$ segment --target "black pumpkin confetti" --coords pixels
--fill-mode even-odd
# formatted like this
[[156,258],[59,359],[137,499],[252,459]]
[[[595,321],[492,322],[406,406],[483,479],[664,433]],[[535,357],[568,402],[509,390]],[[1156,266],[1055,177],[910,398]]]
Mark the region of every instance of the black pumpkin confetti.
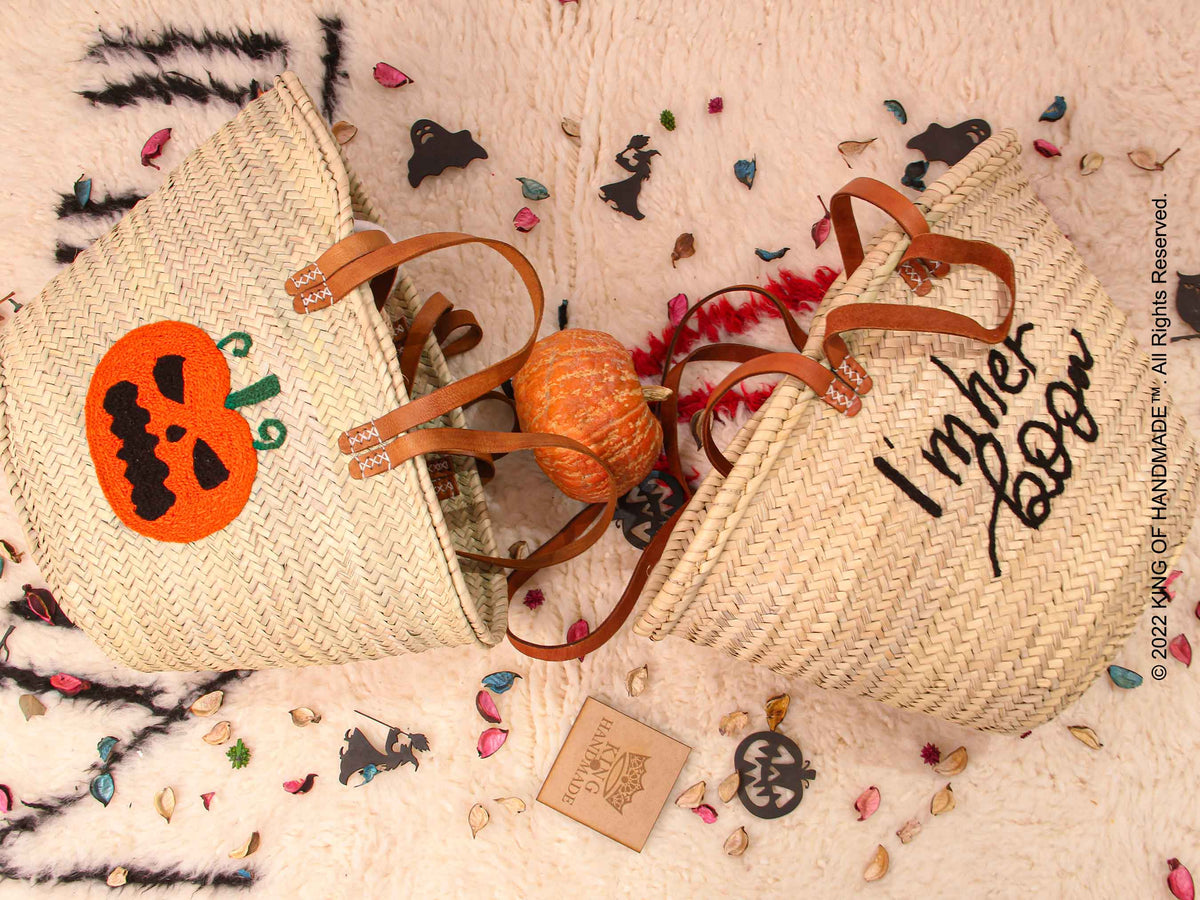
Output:
[[686,493],[681,485],[670,473],[654,470],[636,486],[619,499],[614,518],[628,542],[639,549],[645,549],[658,531],[683,505],[686,500]]
[[801,802],[804,790],[817,776],[809,761],[804,759],[799,746],[788,737],[776,731],[763,731],[749,735],[739,745],[735,753],[735,769],[740,774],[738,796],[746,810],[756,817],[767,819],[779,818],[793,811]]

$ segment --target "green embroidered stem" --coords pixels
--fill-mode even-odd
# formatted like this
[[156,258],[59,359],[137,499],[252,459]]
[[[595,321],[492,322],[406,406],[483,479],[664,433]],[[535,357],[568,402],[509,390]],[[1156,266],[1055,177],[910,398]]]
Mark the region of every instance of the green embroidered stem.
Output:
[[237,409],[244,406],[260,403],[279,394],[282,389],[277,375],[271,374],[251,385],[238,391],[230,392],[225,401],[225,407],[229,409]]
[[230,351],[234,357],[243,358],[247,356],[254,342],[248,333],[241,331],[233,331],[216,344],[219,349],[224,350],[227,344],[236,341],[238,345],[234,349]]
[[276,449],[284,443],[287,435],[287,428],[279,419],[266,419],[258,426],[258,433],[261,440],[253,440],[253,445],[256,450],[271,450]]

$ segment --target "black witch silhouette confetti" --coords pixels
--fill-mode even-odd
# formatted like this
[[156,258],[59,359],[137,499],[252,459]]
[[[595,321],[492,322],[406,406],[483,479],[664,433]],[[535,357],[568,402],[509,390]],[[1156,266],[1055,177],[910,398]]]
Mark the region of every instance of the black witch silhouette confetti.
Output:
[[925,131],[909,140],[906,145],[910,149],[915,149],[922,153],[928,162],[941,161],[951,166],[955,165],[977,146],[992,135],[991,126],[983,119],[971,119],[949,128],[933,123]]
[[[345,733],[346,746],[340,751],[340,769],[339,780],[343,785],[347,784],[351,775],[359,773],[363,776],[360,786],[369,782],[380,772],[395,769],[409,763],[413,764],[415,770],[420,767],[416,753],[429,751],[428,739],[422,734],[409,733],[357,711],[359,715],[386,726],[388,730],[382,751],[377,749],[360,729],[354,727]],[[399,743],[401,735],[408,739],[407,743]]]
[[408,163],[408,179],[411,186],[416,188],[425,177],[440,174],[448,167],[464,168],[474,159],[488,159],[488,152],[474,140],[468,129],[452,133],[437,123],[427,119],[420,119],[413,124],[411,130],[413,154]]
[[643,182],[650,177],[651,159],[660,151],[646,148],[650,139],[644,135],[635,135],[629,141],[625,149],[615,156],[615,160],[620,167],[631,174],[627,179],[602,186],[600,190],[600,197],[618,211],[637,220],[645,219],[644,215],[638,208],[638,200]]

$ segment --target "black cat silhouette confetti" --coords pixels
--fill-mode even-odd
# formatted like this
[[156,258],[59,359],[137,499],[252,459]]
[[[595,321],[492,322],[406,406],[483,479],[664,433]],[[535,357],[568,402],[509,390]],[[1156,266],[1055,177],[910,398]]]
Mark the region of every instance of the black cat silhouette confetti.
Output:
[[408,181],[415,189],[425,177],[438,175],[450,167],[464,168],[474,159],[488,159],[488,152],[474,140],[469,130],[451,132],[432,120],[422,119],[413,123],[411,130],[413,154],[408,163]]
[[[1178,279],[1175,301],[1178,314],[1194,331],[1200,332],[1200,274],[1192,275],[1177,273]],[[1200,333],[1172,337],[1170,341],[1191,340],[1200,338]]]
[[620,167],[631,174],[628,178],[602,186],[600,190],[600,197],[618,211],[639,221],[646,217],[638,208],[638,200],[643,183],[650,177],[651,161],[654,156],[659,155],[659,151],[646,148],[649,142],[649,137],[644,135],[636,135],[631,137],[625,149],[614,157]]
[[758,818],[769,819],[779,818],[793,811],[801,802],[804,790],[816,777],[816,773],[795,742],[779,732],[767,730],[751,734],[740,743],[735,753],[735,769],[740,774],[738,796],[746,810]]
[[991,136],[992,130],[990,124],[981,119],[971,119],[949,128],[933,123],[925,131],[909,140],[906,146],[922,153],[929,162],[940,161],[952,166],[958,163],[973,149]]

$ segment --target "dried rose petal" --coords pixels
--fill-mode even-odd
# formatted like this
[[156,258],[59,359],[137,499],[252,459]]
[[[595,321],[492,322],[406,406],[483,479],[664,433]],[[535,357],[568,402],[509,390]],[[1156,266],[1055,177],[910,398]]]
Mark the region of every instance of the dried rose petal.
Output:
[[229,853],[229,858],[240,859],[245,858],[253,854],[259,847],[261,842],[259,832],[255,831],[245,843],[240,847]]
[[477,743],[477,752],[480,758],[488,758],[500,749],[507,740],[508,730],[492,727],[481,733]]
[[1172,656],[1181,662],[1189,668],[1192,658],[1192,649],[1189,641],[1186,635],[1181,633],[1169,642],[1169,650]]
[[526,233],[532,230],[540,221],[537,215],[532,212],[528,207],[523,207],[518,211],[514,217],[514,225],[519,232]]
[[927,765],[934,766],[940,762],[941,756],[940,749],[930,741],[921,749],[921,756],[923,760]]
[[728,836],[723,845],[723,849],[726,854],[733,857],[738,857],[742,855],[748,847],[749,841],[748,835],[744,827],[740,827]]
[[1089,152],[1082,156],[1079,163],[1079,167],[1081,175],[1085,176],[1093,174],[1100,169],[1104,161],[1103,155],[1095,152]]
[[827,239],[831,230],[831,215],[822,198],[818,194],[818,198],[821,203],[824,213],[823,217],[813,224],[811,230],[811,234],[815,248],[819,248]]
[[695,243],[693,233],[680,233],[676,240],[671,255],[672,268],[675,268],[675,264],[678,260],[692,257],[695,253]]
[[687,294],[680,293],[671,298],[668,302],[668,313],[671,326],[678,326],[682,320],[689,306]]
[[53,676],[49,679],[51,686],[58,690],[63,694],[67,696],[74,696],[86,690],[91,686],[89,682],[66,673],[60,673]]
[[468,822],[473,838],[487,825],[490,820],[490,816],[486,808],[481,803],[475,803],[469,811]]
[[523,601],[524,605],[532,610],[536,610],[545,603],[545,596],[541,589],[532,589],[527,592]]
[[914,818],[907,821],[896,833],[902,844],[906,844],[912,841],[922,828],[921,823]]
[[0,814],[8,813],[13,808],[14,800],[11,790],[7,785],[0,784]]
[[397,88],[404,85],[414,83],[411,78],[393,66],[385,62],[378,62],[373,69],[374,79],[381,85],[387,88]]
[[311,790],[314,785],[315,779],[318,776],[314,773],[310,773],[302,780],[290,780],[283,783],[283,787],[288,793],[297,794],[304,794]]
[[176,800],[172,787],[166,787],[155,794],[154,799],[154,808],[169,824],[176,806]]
[[854,803],[854,808],[859,814],[858,821],[864,821],[878,810],[881,800],[880,792],[876,786],[871,786],[863,791]]
[[35,588],[28,584],[23,586],[26,604],[30,611],[41,620],[52,625],[56,614],[59,609],[57,602],[50,591],[44,588]]
[[697,814],[706,824],[712,824],[716,822],[718,817],[714,808],[708,804],[701,804],[693,809],[693,812]]
[[212,800],[215,795],[215,792],[207,792],[200,795],[205,809],[210,810]]
[[707,109],[710,114],[717,114],[723,111],[723,98],[719,96],[709,99]]
[[1197,619],[1200,619],[1200,602],[1198,602],[1196,607],[1194,613]]
[[644,691],[648,682],[648,668],[645,664],[630,671],[626,677],[626,687],[628,695],[632,698],[640,696]]
[[478,712],[485,721],[494,724],[499,723],[502,719],[497,707],[490,693],[486,690],[481,690],[477,693],[476,700],[476,707]]
[[768,728],[772,731],[776,730],[786,717],[790,704],[790,695],[784,693],[773,696],[765,702],[765,710]]
[[735,736],[741,733],[747,726],[749,722],[749,716],[747,712],[739,710],[725,715],[721,719],[719,725],[719,733],[723,736]]
[[170,138],[172,131],[170,127],[158,130],[147,139],[141,151],[141,162],[143,166],[148,166],[160,169],[152,160],[159,158],[165,145]]
[[339,145],[344,145],[350,142],[356,135],[358,131],[357,127],[350,123],[345,121],[339,121],[333,124],[331,131]]
[[876,881],[884,877],[888,872],[890,861],[888,851],[881,845],[877,845],[877,849],[870,862],[864,871],[863,876],[864,880],[868,882]]
[[1167,880],[1168,887],[1173,895],[1180,900],[1194,900],[1195,895],[1193,879],[1188,869],[1180,863],[1176,857],[1167,861],[1170,871]]
[[1182,570],[1176,569],[1169,573],[1163,584],[1163,589],[1171,600],[1173,600],[1175,595],[1172,585],[1182,574]]
[[676,798],[675,803],[678,807],[686,809],[694,809],[702,803],[706,790],[706,781],[700,781],[687,789]]
[[955,795],[950,784],[948,784],[936,793],[931,801],[930,810],[933,816],[941,815],[954,809],[956,805]]
[[1053,144],[1043,139],[1036,139],[1033,143],[1034,149],[1042,156],[1048,158],[1052,158],[1061,156],[1061,150]]
[[[590,627],[588,623],[585,619],[581,618],[569,626],[565,640],[569,643],[573,643],[586,637],[590,632]],[[584,657],[582,656],[578,658],[582,661]]]

